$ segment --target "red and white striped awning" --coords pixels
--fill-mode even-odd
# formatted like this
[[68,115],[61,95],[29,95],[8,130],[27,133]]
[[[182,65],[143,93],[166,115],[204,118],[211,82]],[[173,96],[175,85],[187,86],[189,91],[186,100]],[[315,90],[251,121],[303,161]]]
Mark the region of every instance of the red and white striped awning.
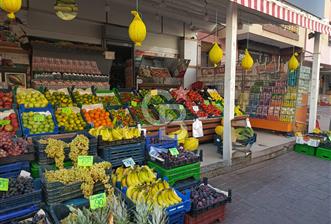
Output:
[[331,36],[331,25],[328,24],[328,22],[323,21],[316,17],[312,15],[293,6],[279,1],[273,0],[229,0],[246,7],[263,13],[279,19],[305,28]]

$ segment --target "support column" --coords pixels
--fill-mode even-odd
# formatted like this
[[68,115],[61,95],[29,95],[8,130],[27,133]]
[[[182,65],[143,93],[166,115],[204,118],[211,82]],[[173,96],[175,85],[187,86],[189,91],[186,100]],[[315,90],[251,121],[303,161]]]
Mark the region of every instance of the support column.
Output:
[[224,121],[223,144],[223,158],[228,165],[231,165],[232,161],[232,154],[231,121],[234,117],[235,95],[235,80],[236,72],[237,38],[237,5],[231,2],[230,1],[227,8],[226,21],[226,49],[225,53],[226,57],[225,62],[225,68],[224,91]]
[[320,40],[321,38],[320,33],[315,32],[314,42],[313,63],[312,68],[311,85],[310,89],[309,110],[309,125],[308,129],[311,133],[316,126],[317,112],[317,111],[319,92],[320,72]]

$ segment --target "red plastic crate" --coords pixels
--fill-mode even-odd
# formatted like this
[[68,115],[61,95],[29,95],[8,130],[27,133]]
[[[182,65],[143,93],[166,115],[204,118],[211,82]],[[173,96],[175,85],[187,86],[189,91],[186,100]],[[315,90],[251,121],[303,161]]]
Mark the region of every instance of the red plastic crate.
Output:
[[217,221],[221,222],[224,221],[225,215],[225,205],[227,204],[224,204],[218,207],[214,208],[213,208],[209,210],[193,216],[194,215],[186,214],[185,217],[185,224],[212,224],[216,222]]

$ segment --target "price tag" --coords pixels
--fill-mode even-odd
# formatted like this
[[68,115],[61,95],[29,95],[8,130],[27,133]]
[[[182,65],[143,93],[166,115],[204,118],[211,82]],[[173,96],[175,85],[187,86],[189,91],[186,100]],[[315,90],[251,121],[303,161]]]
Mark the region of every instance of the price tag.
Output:
[[107,204],[106,194],[105,193],[101,193],[99,194],[93,195],[89,197],[90,208],[93,210],[97,209],[98,208],[102,208],[106,206]]
[[182,111],[184,108],[184,106],[183,105],[179,105],[179,107]]
[[5,178],[0,178],[0,191],[8,191],[9,179]]
[[170,148],[168,149],[171,155],[174,156],[180,155],[179,154],[179,150],[178,152],[177,148]]
[[157,94],[157,90],[151,90],[151,94],[152,96],[156,96]]
[[137,105],[137,102],[135,101],[131,101],[131,105],[134,107],[138,106]]
[[78,156],[78,166],[83,167],[89,167],[93,165],[93,156]]
[[205,105],[210,105],[210,102],[208,100],[204,100]]
[[198,112],[199,111],[199,107],[198,106],[194,106],[192,107],[195,112]]
[[10,124],[12,122],[9,120],[0,120],[0,126],[2,126]]
[[135,164],[134,160],[130,157],[131,158],[129,158],[122,160],[123,164],[127,167],[133,167]]
[[41,122],[45,120],[45,119],[44,115],[40,114],[36,114],[33,116],[33,120],[37,122]]
[[63,108],[62,109],[62,113],[64,113],[68,115],[72,113],[72,112],[71,108],[67,107]]

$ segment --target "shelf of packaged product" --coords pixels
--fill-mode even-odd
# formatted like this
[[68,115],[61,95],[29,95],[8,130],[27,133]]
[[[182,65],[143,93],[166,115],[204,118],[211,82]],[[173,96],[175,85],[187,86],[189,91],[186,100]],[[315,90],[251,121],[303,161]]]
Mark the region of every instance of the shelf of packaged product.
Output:
[[293,123],[289,122],[280,121],[264,119],[252,118],[250,118],[250,122],[252,127],[255,128],[265,129],[270,130],[284,132],[288,132],[288,133],[293,131]]
[[[200,119],[202,122],[203,126],[203,130],[204,136],[199,138],[198,138],[200,143],[213,141],[212,140],[215,133],[215,128],[217,125],[221,125],[221,118],[209,118],[205,119]],[[159,129],[164,128],[166,128],[166,132],[169,133],[178,130],[180,127],[181,122],[172,122],[171,124],[158,126],[152,125],[146,125],[142,127],[147,130],[147,135],[153,135],[157,134]],[[185,120],[184,123],[186,125],[190,138],[192,135],[192,125],[194,121],[192,120]]]

